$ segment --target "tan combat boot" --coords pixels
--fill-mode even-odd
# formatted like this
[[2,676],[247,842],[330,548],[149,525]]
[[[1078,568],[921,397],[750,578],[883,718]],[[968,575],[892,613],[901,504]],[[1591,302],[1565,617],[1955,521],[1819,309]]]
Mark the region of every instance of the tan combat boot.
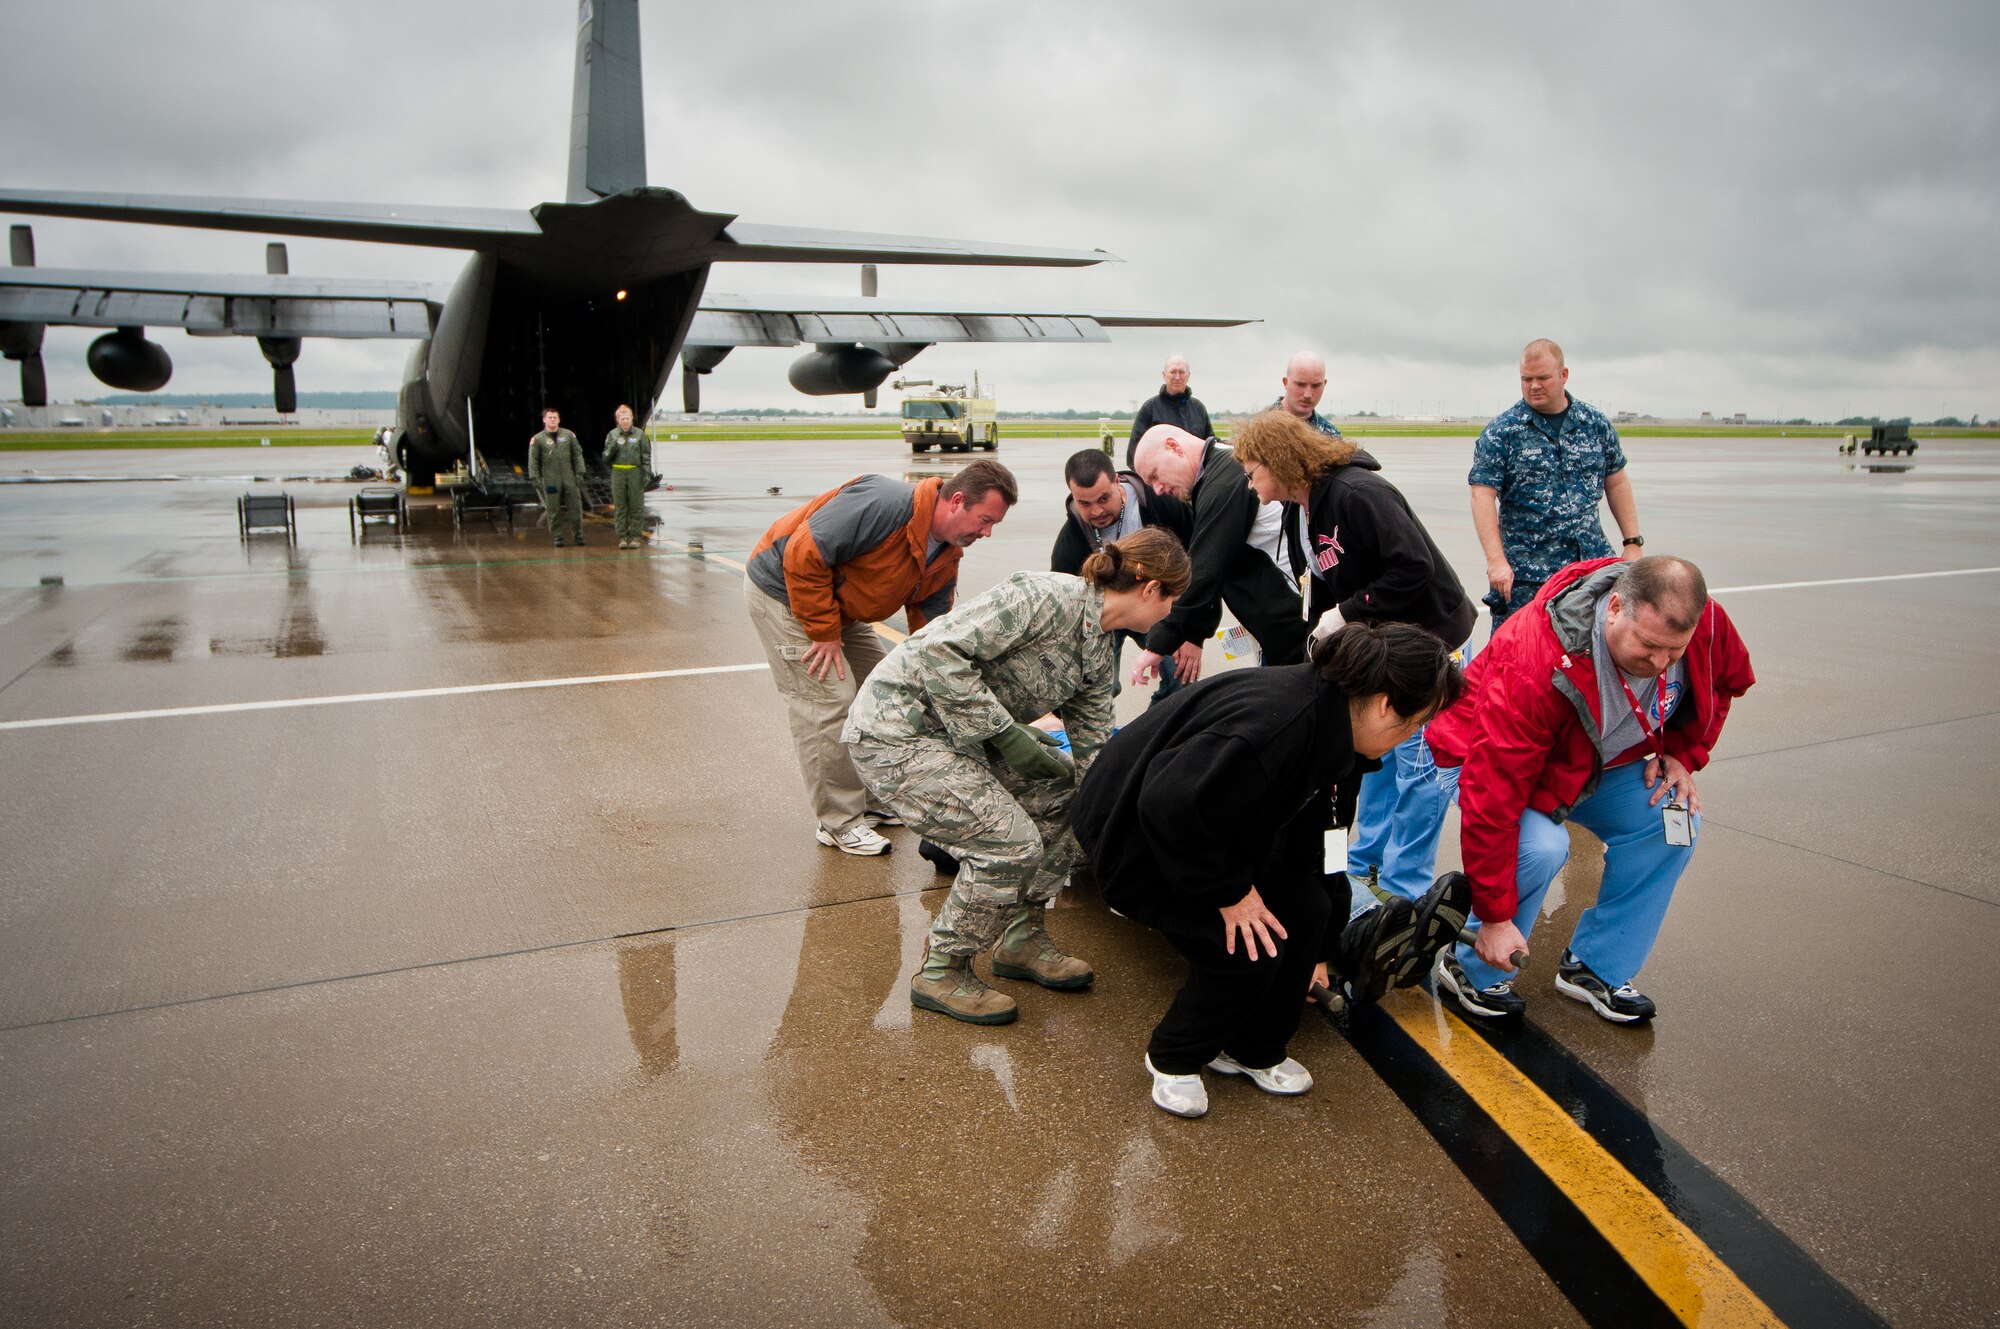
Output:
[[1094,981],[1094,970],[1085,962],[1062,952],[1043,927],[1045,910],[1040,905],[1028,905],[1021,908],[1008,923],[993,953],[992,972],[998,977],[1030,980],[1050,989],[1075,990],[1087,987]]
[[971,957],[944,954],[928,948],[923,964],[911,982],[911,1001],[914,1007],[938,1012],[968,1023],[988,1025],[1009,1023],[1017,1018],[1018,1008],[1011,998],[991,988],[978,977],[971,967]]

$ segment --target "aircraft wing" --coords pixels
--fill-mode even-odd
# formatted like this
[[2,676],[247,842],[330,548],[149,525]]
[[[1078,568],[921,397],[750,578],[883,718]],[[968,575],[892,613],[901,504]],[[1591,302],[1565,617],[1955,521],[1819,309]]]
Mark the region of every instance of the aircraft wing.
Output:
[[704,256],[711,261],[793,263],[874,263],[1068,267],[1123,261],[1103,250],[1075,250],[910,236],[756,224],[733,221]]
[[473,250],[494,248],[512,238],[539,236],[542,229],[528,210],[88,192],[0,190],[0,212],[210,229]]
[[605,243],[615,247],[635,245],[649,255],[659,249],[665,268],[707,262],[947,264],[993,266],[1080,266],[1119,260],[1102,250],[1076,250],[747,223],[728,214],[699,212],[674,190],[638,187],[584,204],[545,203],[529,210],[196,196],[0,189],[0,212],[504,253],[532,262],[539,240],[566,228],[606,227]]
[[305,276],[121,272],[93,269],[0,267],[0,321],[73,326],[180,326],[192,335],[354,338],[420,338],[428,336],[449,288],[443,284],[401,281],[331,279]]
[[932,306],[867,297],[740,297],[711,292],[704,296],[685,343],[690,347],[786,347],[803,343],[1106,342],[1108,328],[1241,326],[1256,319],[1076,309],[1054,306]]

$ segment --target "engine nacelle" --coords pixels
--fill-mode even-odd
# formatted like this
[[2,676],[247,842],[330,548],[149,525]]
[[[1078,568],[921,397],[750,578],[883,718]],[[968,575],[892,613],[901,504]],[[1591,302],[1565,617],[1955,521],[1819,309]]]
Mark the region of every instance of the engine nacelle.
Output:
[[877,388],[897,367],[896,363],[876,350],[855,344],[817,345],[815,350],[794,362],[788,370],[788,381],[795,390],[808,395],[834,395],[863,393]]
[[123,327],[95,339],[88,348],[86,358],[89,369],[100,382],[125,391],[148,392],[161,388],[169,381],[172,371],[172,361],[164,347],[145,338],[141,327]]
[[[264,356],[274,370],[274,409],[281,415],[296,414],[298,408],[294,364],[300,352],[302,341],[296,337],[258,337],[258,341]],[[279,256],[271,256],[267,261],[278,265],[281,261]],[[272,245],[271,249],[282,249],[282,245]]]

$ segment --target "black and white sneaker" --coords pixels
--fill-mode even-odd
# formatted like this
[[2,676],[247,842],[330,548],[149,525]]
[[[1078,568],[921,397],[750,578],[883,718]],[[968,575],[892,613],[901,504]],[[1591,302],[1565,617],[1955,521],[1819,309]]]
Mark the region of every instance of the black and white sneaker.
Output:
[[900,816],[891,810],[871,807],[864,810],[862,816],[872,827],[900,827],[906,824]]
[[1462,1011],[1484,1019],[1508,1019],[1521,1017],[1525,1011],[1525,1000],[1512,991],[1512,981],[1508,980],[1480,989],[1474,988],[1470,979],[1456,959],[1452,948],[1446,947],[1438,952],[1432,974],[1438,993],[1452,996]]
[[1617,1023],[1630,1023],[1653,1019],[1656,1013],[1656,1004],[1628,983],[1613,989],[1566,948],[1560,958],[1555,985],[1557,990],[1574,999],[1589,1004],[1602,1019]]
[[1393,985],[1400,988],[1417,985],[1434,965],[1434,958],[1439,950],[1455,944],[1471,910],[1471,884],[1463,872],[1452,871],[1441,875],[1414,910],[1412,943],[1397,958],[1392,978]]
[[[1333,974],[1345,982],[1347,991],[1354,1002],[1379,1001],[1395,975],[1398,959],[1412,945],[1414,908],[1408,900],[1392,896],[1388,902],[1348,920],[1326,957]],[[1336,905],[1345,897],[1336,895]]]

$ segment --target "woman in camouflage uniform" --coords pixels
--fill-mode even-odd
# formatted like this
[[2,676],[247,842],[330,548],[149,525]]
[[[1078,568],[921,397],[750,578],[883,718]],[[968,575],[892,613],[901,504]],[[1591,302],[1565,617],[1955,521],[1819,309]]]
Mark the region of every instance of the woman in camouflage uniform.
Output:
[[[1095,976],[1089,965],[1060,951],[1044,928],[1044,913],[1080,855],[1066,812],[1078,782],[1111,732],[1116,631],[1144,632],[1165,616],[1192,576],[1187,555],[1173,534],[1151,527],[1103,547],[1084,562],[1080,575],[1020,572],[921,629],[889,653],[858,694],[841,737],[870,795],[959,860],[956,877],[931,931],[926,957],[911,986],[912,1005],[976,1024],[1001,1024],[1017,1018],[1015,1001],[985,984],[972,970],[971,957],[994,945],[993,973],[1065,991],[1087,987]],[[1072,755],[1065,760],[1052,737],[1026,723],[1053,712],[1066,726]]]

